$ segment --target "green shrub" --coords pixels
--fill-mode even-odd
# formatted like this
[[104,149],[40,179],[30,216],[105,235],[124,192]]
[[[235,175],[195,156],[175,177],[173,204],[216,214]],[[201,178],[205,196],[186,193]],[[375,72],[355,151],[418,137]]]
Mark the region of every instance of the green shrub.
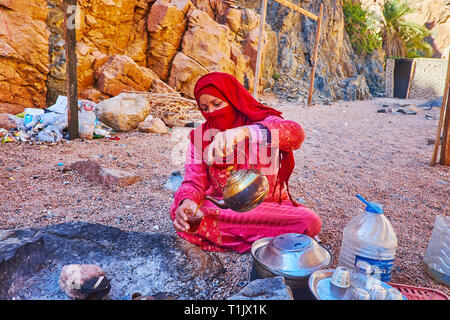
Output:
[[382,46],[382,41],[380,35],[374,30],[368,26],[368,12],[362,9],[360,3],[354,3],[350,0],[343,0],[343,9],[345,21],[345,28],[349,36],[351,44],[356,53],[360,54],[365,53],[370,53]]

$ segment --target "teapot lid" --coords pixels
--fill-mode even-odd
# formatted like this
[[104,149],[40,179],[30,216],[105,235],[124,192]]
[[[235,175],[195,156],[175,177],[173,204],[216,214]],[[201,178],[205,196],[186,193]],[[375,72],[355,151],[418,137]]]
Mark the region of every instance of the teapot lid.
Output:
[[234,183],[239,180],[246,174],[246,170],[235,170],[233,169],[230,174],[229,179],[228,177],[227,184],[229,185]]

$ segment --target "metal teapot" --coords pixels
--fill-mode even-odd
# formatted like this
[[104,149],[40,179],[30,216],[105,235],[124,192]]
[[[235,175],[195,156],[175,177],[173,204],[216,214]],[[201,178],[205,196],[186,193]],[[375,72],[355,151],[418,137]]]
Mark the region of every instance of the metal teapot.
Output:
[[259,171],[255,169],[242,169],[238,170],[232,170],[223,191],[223,200],[216,199],[210,196],[206,196],[206,199],[211,201],[217,206],[223,209],[231,209],[238,212],[246,212],[256,207],[263,202],[267,195],[269,190],[269,183],[267,178]]

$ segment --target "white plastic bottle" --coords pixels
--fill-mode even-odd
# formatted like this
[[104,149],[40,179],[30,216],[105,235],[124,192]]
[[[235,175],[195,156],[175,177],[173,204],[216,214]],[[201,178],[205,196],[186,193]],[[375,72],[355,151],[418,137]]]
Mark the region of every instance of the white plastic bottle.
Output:
[[423,265],[432,278],[450,287],[450,217],[446,216],[442,216],[438,215],[435,220],[431,238],[423,258]]
[[339,257],[338,265],[343,266],[351,270],[356,265],[357,261],[362,260],[368,262],[372,267],[373,272],[372,276],[386,282],[390,281],[393,264],[397,247],[397,240],[395,232],[391,224],[383,213],[382,205],[376,203],[367,201],[359,195],[355,195],[367,205],[366,210],[353,218],[343,230],[343,237]]

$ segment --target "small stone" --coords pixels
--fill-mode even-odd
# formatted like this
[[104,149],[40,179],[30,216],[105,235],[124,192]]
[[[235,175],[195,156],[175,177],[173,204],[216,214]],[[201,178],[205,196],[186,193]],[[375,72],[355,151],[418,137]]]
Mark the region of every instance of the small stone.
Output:
[[254,280],[247,285],[235,295],[232,296],[226,299],[228,300],[294,300],[293,296],[292,291],[285,281],[283,277],[277,276],[278,277],[259,279]]
[[111,288],[110,283],[104,272],[100,267],[93,265],[84,265],[73,264],[69,265],[65,265],[62,269],[58,283],[60,287],[71,299],[78,300],[100,300],[107,296]]
[[7,130],[12,129],[18,127],[13,119],[15,117],[11,114],[0,113],[0,128],[6,129]]
[[105,168],[91,159],[86,161],[78,161],[74,163],[69,168],[76,171],[84,176],[88,179],[92,181],[97,183],[106,185],[110,187],[115,186],[120,186],[118,187],[127,186],[133,184],[138,181],[140,177],[136,175],[123,171],[114,169]]
[[161,119],[157,118],[149,121],[145,121],[138,124],[138,129],[140,132],[151,133],[164,134],[168,133],[168,129],[164,122]]

